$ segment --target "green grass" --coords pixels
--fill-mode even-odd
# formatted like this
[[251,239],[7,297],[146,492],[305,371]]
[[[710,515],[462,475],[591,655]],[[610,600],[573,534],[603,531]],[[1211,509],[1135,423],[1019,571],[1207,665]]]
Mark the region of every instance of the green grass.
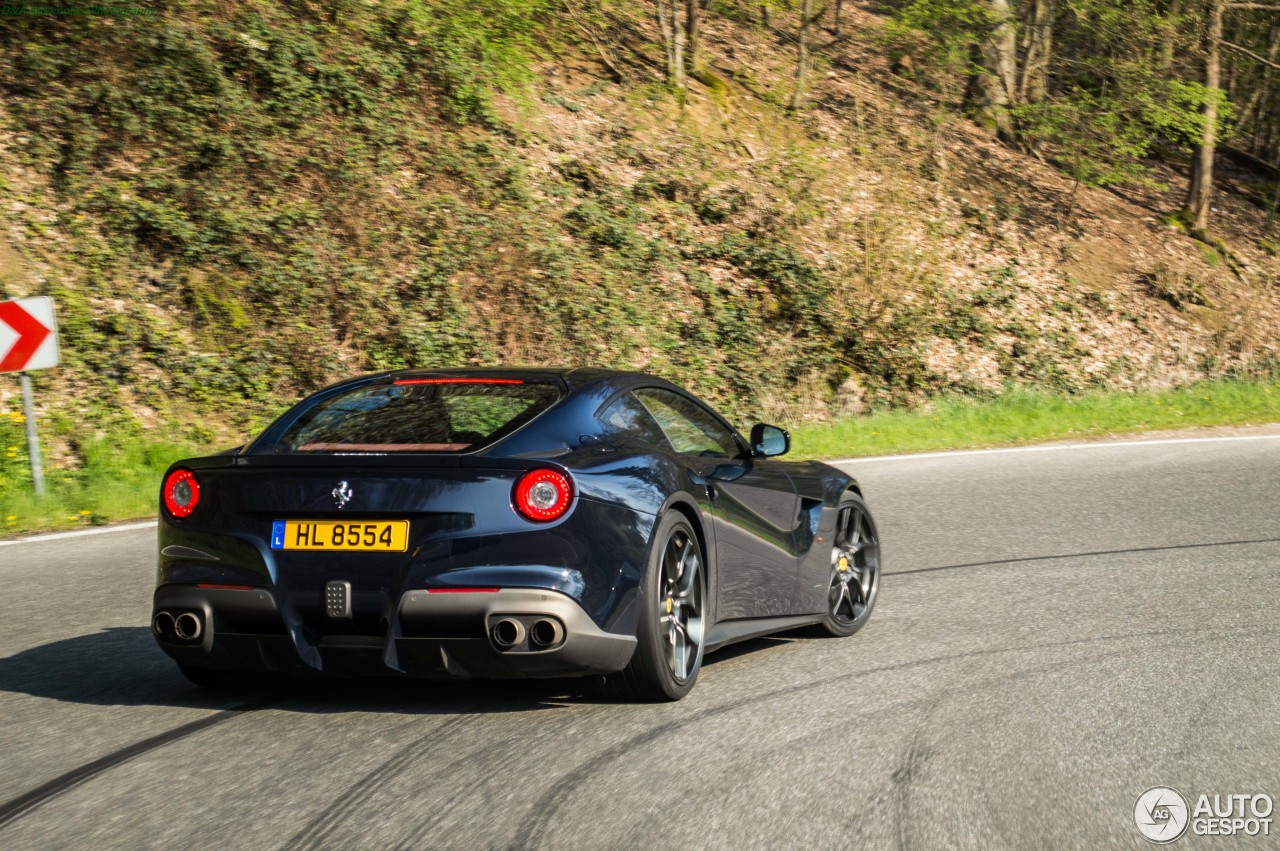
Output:
[[929,411],[891,410],[829,424],[798,424],[791,428],[795,458],[839,458],[940,450],[1017,445],[1052,440],[1198,426],[1220,426],[1280,422],[1280,383],[1275,378],[1267,381],[1224,380],[1199,383],[1173,390],[1126,393],[1099,391],[1071,397],[1018,389],[988,402],[955,397],[937,399]]
[[193,447],[138,439],[118,440],[100,439],[82,447],[83,464],[77,469],[60,469],[46,461],[46,493],[41,499],[34,496],[25,442],[15,440],[17,428],[1,428],[0,463],[0,536],[37,531],[61,531],[155,516],[161,476],[172,461],[199,453]]

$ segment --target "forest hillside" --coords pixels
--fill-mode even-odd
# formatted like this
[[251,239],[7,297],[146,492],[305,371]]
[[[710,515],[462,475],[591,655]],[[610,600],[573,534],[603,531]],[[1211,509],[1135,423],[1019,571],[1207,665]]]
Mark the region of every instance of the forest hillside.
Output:
[[[51,294],[58,304],[64,366],[33,376],[52,464],[74,469],[93,440],[156,436],[231,446],[300,395],[336,379],[373,370],[477,364],[583,364],[647,370],[686,384],[742,421],[757,415],[790,422],[851,416],[879,407],[924,405],[939,394],[993,395],[1018,385],[1070,391],[1178,385],[1201,377],[1274,372],[1280,328],[1280,234],[1272,123],[1280,119],[1266,58],[1275,58],[1275,13],[1257,12],[1248,33],[1218,33],[1264,62],[1228,50],[1219,59],[1220,85],[1204,88],[1216,4],[1030,3],[649,3],[415,0],[321,3],[262,0],[250,3],[174,2],[101,14],[0,16],[0,200],[6,213],[0,247],[0,298]],[[1218,137],[1207,225],[1188,204],[1188,177],[1209,125]],[[0,412],[18,411],[17,376],[0,376]],[[1118,15],[1148,14],[1149,31]],[[1043,46],[1046,15],[1058,39]]]

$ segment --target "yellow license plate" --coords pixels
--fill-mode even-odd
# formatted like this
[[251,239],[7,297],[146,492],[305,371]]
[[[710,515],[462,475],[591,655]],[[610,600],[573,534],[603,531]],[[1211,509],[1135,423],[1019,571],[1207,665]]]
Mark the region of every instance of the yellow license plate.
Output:
[[354,522],[281,520],[273,523],[271,546],[272,550],[362,551],[403,552],[407,550],[409,521],[358,521]]

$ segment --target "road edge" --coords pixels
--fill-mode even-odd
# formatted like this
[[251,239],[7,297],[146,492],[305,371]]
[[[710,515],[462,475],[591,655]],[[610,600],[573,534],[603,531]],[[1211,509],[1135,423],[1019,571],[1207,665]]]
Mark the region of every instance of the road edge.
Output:
[[1146,447],[1165,445],[1242,441],[1280,440],[1280,434],[1263,434],[1146,439],[1077,441],[1071,442],[1055,442],[1021,446],[933,451],[872,456],[863,456],[825,461],[832,466],[858,463],[913,460],[955,456],[1057,451],[1065,450],[1104,449],[1139,446]]
[[0,540],[0,547],[28,543],[60,540],[152,528],[156,527],[158,521],[151,521],[127,523],[116,525],[97,527],[90,529],[40,534],[26,537]]

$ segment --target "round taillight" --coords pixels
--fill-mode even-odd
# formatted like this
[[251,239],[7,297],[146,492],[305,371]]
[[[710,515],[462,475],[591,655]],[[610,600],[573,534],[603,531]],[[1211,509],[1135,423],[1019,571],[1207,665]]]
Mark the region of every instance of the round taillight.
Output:
[[528,519],[539,522],[546,522],[554,520],[565,514],[573,500],[573,487],[567,476],[555,470],[549,469],[536,469],[525,474],[517,481],[514,494],[514,505],[518,512]]
[[199,502],[200,494],[199,484],[193,472],[187,469],[179,468],[170,473],[165,479],[162,489],[163,502],[167,511],[176,518],[184,518],[190,516]]

